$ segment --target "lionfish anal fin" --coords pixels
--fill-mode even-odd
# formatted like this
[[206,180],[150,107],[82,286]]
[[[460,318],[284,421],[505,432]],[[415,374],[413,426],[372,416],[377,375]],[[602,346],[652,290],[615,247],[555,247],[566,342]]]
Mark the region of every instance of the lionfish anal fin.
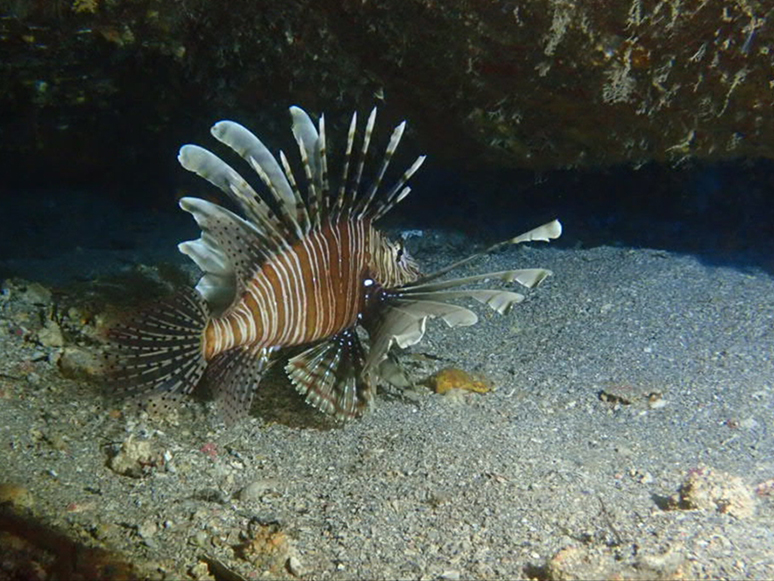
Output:
[[221,411],[222,416],[227,425],[232,425],[248,415],[253,401],[254,395],[263,376],[270,365],[270,350],[247,345],[234,348],[218,355],[210,362],[205,378]]

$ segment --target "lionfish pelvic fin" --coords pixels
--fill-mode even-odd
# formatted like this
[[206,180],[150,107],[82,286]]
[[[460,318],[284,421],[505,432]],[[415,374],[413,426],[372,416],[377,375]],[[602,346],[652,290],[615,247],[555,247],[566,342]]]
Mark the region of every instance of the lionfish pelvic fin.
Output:
[[306,402],[322,411],[339,419],[347,419],[361,415],[373,400],[374,387],[363,374],[364,362],[364,352],[354,329],[349,329],[331,338],[323,341],[290,358],[286,366],[287,373],[297,391],[305,397]]

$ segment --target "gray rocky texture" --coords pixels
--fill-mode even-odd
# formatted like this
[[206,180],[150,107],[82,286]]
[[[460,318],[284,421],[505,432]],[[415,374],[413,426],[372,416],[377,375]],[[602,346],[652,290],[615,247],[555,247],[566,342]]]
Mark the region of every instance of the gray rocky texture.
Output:
[[0,108],[0,152],[23,167],[47,169],[73,179],[98,176],[131,179],[157,164],[165,168],[179,144],[204,134],[212,121],[229,116],[263,129],[262,137],[285,132],[287,104],[296,103],[313,112],[327,112],[329,124],[342,123],[347,112],[380,104],[391,118],[412,120],[416,146],[437,158],[474,167],[489,165],[538,169],[668,161],[774,156],[774,126],[771,122],[774,44],[771,3],[752,0],[687,2],[680,0],[606,2],[553,0],[437,2],[433,0],[342,1],[160,0],[1,0],[0,5]]

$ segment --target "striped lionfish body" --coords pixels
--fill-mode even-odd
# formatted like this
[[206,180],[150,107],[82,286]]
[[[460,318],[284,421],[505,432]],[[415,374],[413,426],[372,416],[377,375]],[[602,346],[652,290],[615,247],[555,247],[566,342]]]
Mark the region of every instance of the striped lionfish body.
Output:
[[[427,319],[440,317],[450,326],[475,324],[477,316],[470,310],[447,301],[470,296],[502,313],[525,297],[507,290],[456,288],[489,278],[516,282],[531,289],[551,273],[542,269],[511,270],[440,281],[447,272],[481,255],[475,255],[434,273],[424,276],[400,243],[390,242],[373,224],[410,192],[407,182],[426,158],[421,155],[388,190],[382,191],[382,181],[405,128],[405,121],[395,128],[369,188],[360,188],[375,122],[375,108],[370,114],[361,140],[357,139],[357,114],[351,117],[338,190],[330,190],[324,117],[316,125],[302,109],[291,106],[292,130],[298,146],[303,176],[295,174],[285,154],[280,151],[278,160],[255,135],[237,123],[222,120],[212,128],[212,135],[247,161],[267,190],[260,196],[240,174],[210,151],[194,145],[183,145],[178,158],[182,166],[216,185],[237,205],[241,215],[203,199],[187,197],[180,200],[181,209],[192,214],[202,231],[201,238],[178,245],[181,252],[191,258],[204,273],[195,288],[148,309],[110,331],[115,356],[111,376],[134,394],[191,392],[205,374],[229,423],[248,413],[256,388],[280,349],[294,346],[301,351],[290,357],[285,368],[292,383],[310,404],[339,419],[360,416],[372,401],[377,382],[400,375],[389,352],[393,344],[403,348],[422,340]],[[508,244],[556,238],[561,232],[559,221],[555,221],[489,248],[485,253]]]

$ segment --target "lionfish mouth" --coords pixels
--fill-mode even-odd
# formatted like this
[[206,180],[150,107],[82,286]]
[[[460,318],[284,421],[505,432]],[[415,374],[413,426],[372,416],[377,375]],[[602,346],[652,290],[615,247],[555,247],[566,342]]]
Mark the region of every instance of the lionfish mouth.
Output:
[[217,155],[197,145],[183,145],[178,158],[182,166],[220,188],[240,210],[238,214],[204,199],[187,197],[180,200],[181,208],[192,215],[201,229],[201,238],[179,244],[180,251],[191,258],[203,273],[195,288],[142,311],[111,330],[111,381],[133,396],[154,396],[156,404],[191,392],[205,375],[228,424],[247,415],[263,375],[287,348],[302,349],[284,365],[291,382],[310,404],[340,420],[359,416],[371,406],[378,382],[407,383],[395,362],[392,346],[407,348],[423,339],[428,319],[439,318],[452,327],[476,324],[476,313],[451,301],[471,298],[503,314],[525,295],[506,289],[462,288],[481,281],[494,280],[533,288],[552,273],[538,268],[492,272],[460,278],[446,278],[447,273],[506,245],[555,239],[562,233],[557,219],[435,272],[422,275],[400,245],[390,243],[373,225],[411,192],[408,181],[426,159],[422,155],[387,189],[381,184],[406,127],[405,120],[395,128],[368,187],[360,188],[375,124],[376,108],[369,115],[362,137],[358,139],[357,114],[353,114],[347,136],[339,182],[335,188],[330,184],[324,116],[316,124],[300,107],[291,107],[292,131],[298,146],[300,169],[295,171],[283,151],[276,157],[252,132],[232,120],[215,123],[210,133],[244,160],[263,185],[262,194]]

